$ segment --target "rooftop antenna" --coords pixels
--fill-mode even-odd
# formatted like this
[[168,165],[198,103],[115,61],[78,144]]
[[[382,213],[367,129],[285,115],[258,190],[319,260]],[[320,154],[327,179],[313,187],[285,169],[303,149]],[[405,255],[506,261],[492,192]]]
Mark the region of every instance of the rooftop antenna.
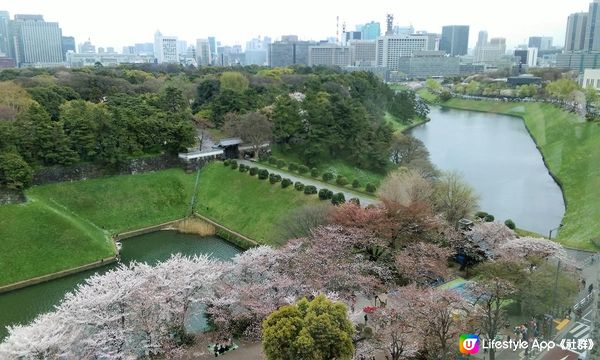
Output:
[[394,35],[393,34],[393,21],[394,17],[393,14],[386,14],[386,22],[387,26],[385,35],[388,36]]
[[344,44],[345,46],[347,41],[346,32],[346,22],[344,21],[342,25],[342,36]]
[[339,35],[339,16],[336,16],[336,41],[339,45],[340,40]]

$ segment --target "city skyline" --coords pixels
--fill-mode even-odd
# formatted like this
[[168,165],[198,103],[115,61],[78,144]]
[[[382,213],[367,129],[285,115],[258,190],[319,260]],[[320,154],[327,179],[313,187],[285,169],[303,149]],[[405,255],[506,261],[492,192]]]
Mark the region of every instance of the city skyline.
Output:
[[[15,14],[41,14],[48,21],[59,22],[65,36],[74,36],[77,43],[82,43],[89,38],[98,47],[113,47],[118,50],[125,46],[143,42],[152,42],[154,32],[159,29],[164,35],[175,36],[191,45],[196,39],[214,36],[225,45],[241,44],[258,36],[269,36],[275,39],[287,34],[294,34],[305,40],[318,40],[336,36],[336,17],[339,16],[340,38],[343,22],[347,24],[346,31],[353,31],[356,25],[373,21],[380,22],[384,32],[386,12],[394,14],[394,24],[403,26],[412,25],[418,30],[440,33],[443,25],[470,25],[469,48],[473,48],[479,31],[484,30],[507,39],[507,47],[513,47],[526,42],[529,36],[552,36],[556,46],[563,46],[568,14],[588,10],[590,0],[561,1],[548,8],[543,1],[520,2],[511,0],[500,3],[492,2],[484,4],[461,0],[449,3],[433,0],[411,3],[409,9],[391,1],[374,1],[369,3],[369,7],[344,7],[337,3],[320,3],[314,0],[309,0],[298,6],[291,2],[257,1],[251,3],[237,2],[233,13],[231,4],[211,3],[209,7],[190,4],[180,0],[172,0],[167,7],[141,7],[135,4],[107,0],[101,7],[92,8],[83,1],[74,3],[64,0],[56,0],[49,3],[39,0],[20,0],[4,4],[3,9],[9,12],[12,18]],[[513,26],[519,24],[528,26]]]

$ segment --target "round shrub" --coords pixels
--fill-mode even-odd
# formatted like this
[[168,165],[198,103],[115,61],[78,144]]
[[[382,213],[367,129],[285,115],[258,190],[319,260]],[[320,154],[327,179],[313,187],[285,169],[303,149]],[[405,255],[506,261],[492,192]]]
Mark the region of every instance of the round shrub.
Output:
[[304,165],[300,165],[299,167],[298,165],[298,171],[300,174],[304,174],[308,172],[309,172],[309,168],[308,167]]
[[325,172],[322,176],[323,181],[327,181],[325,182],[332,180],[334,178],[333,174],[329,172]]
[[230,168],[232,169],[236,169],[238,168],[238,164],[236,160],[231,160],[230,163]]
[[304,194],[309,195],[318,193],[317,192],[317,190],[315,186],[311,185],[308,185],[304,187]]
[[337,193],[332,196],[331,201],[333,205],[339,205],[345,203],[345,197],[343,193]]
[[282,179],[281,183],[281,187],[285,189],[286,188],[293,184],[293,183],[289,178],[285,178],[283,179]]
[[280,175],[271,173],[269,176],[269,182],[272,184],[274,184],[281,181],[282,179],[282,177]]
[[239,171],[242,173],[247,172],[249,170],[249,166],[242,164],[240,164],[239,167]]
[[488,214],[484,217],[484,221],[487,222],[492,222],[496,219],[495,218],[492,214]]
[[318,196],[320,200],[326,200],[330,198],[328,196],[331,191],[325,188],[323,188],[318,191]]
[[267,179],[269,176],[269,172],[265,169],[260,169],[258,172],[258,179],[263,180]]
[[297,171],[298,169],[298,164],[292,162],[292,163],[289,164],[288,169],[288,170],[293,171]]
[[304,189],[304,184],[302,182],[298,181],[294,184],[294,188],[299,191],[303,191]]
[[359,198],[354,197],[354,198],[349,199],[349,202],[354,204],[358,206],[360,206],[360,202]]
[[348,184],[348,180],[343,176],[338,176],[337,180],[336,178],[336,183],[341,186],[344,186]]
[[272,156],[268,158],[268,162],[273,165],[277,164],[278,161],[279,160]]
[[354,179],[352,183],[352,187],[355,188],[355,189],[360,187],[360,182],[356,179]]
[[225,159],[223,162],[224,166],[228,166],[230,165],[230,161],[229,159]]
[[512,230],[513,230],[517,227],[516,226],[515,222],[511,219],[507,219],[504,223],[506,226]]
[[376,190],[376,186],[371,183],[367,183],[365,187],[365,190],[370,193],[374,193]]
[[279,168],[284,168],[286,166],[286,162],[283,160],[277,160],[277,162],[276,166]]
[[479,211],[475,213],[475,217],[479,219],[485,219],[486,216],[488,216],[488,213],[483,211]]
[[254,176],[258,174],[259,169],[257,167],[253,167],[249,169],[249,174],[252,176]]
[[313,177],[317,177],[319,176],[318,169],[316,168],[312,168],[310,171],[310,175]]

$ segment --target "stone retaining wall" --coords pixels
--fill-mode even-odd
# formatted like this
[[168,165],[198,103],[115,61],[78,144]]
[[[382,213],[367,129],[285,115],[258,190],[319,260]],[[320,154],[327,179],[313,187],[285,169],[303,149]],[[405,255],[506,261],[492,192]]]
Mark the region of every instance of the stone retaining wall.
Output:
[[11,204],[17,204],[26,202],[26,198],[22,190],[4,188],[0,186],[0,205]]

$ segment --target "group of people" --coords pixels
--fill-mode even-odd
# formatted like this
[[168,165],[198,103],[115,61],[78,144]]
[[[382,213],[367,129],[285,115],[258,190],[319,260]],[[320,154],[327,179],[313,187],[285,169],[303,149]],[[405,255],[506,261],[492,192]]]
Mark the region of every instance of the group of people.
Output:
[[222,342],[218,342],[213,345],[212,349],[214,353],[214,356],[217,357],[222,354],[234,348],[234,346],[232,338],[228,338],[226,341]]

